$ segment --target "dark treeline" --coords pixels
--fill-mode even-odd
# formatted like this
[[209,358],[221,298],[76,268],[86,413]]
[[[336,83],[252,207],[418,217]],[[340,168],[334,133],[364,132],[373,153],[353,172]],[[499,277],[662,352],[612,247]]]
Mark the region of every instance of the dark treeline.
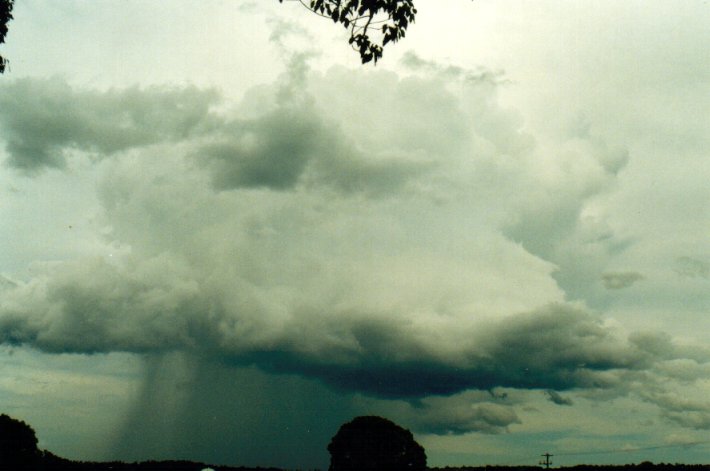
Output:
[[200,471],[208,468],[218,471],[284,471],[278,468],[264,467],[237,467],[210,465],[205,463],[181,460],[153,461],[154,460],[132,463],[127,463],[118,461],[106,462],[84,462],[65,459],[45,451],[40,458],[31,469],[38,471]]
[[[710,471],[710,465],[704,464],[698,464],[662,463],[656,464],[646,461],[638,464],[614,465],[581,465],[556,467],[551,469],[566,471],[672,471]],[[539,471],[546,468],[539,466],[473,466],[451,467],[429,467],[428,471]]]
[[[197,471],[209,468],[219,471],[285,471],[279,468],[267,467],[237,467],[210,465],[198,462],[169,460],[170,461],[148,461],[135,463],[113,462],[89,462],[73,461],[58,457],[48,452],[44,452],[44,457],[35,469],[39,471]],[[710,465],[658,463],[643,462],[639,464],[615,465],[581,465],[553,468],[564,471],[705,471],[710,471]],[[428,467],[427,471],[540,471],[546,468],[539,466],[474,466],[452,467]]]
[[[73,461],[58,457],[48,452],[44,452],[44,457],[35,469],[41,471],[199,471],[208,468],[218,471],[285,471],[279,468],[267,467],[237,467],[210,465],[198,462],[173,460],[165,461],[148,461],[135,463],[113,462],[89,462]],[[680,464],[643,462],[638,464],[616,465],[580,465],[554,468],[555,470],[568,471],[710,471],[710,465],[690,464]],[[474,466],[448,467],[428,467],[426,471],[540,471],[546,468],[539,466]]]

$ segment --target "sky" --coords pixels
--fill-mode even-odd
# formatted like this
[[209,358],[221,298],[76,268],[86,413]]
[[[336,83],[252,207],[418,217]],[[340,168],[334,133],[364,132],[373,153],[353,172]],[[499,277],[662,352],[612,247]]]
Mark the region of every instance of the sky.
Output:
[[189,459],[218,464],[327,468],[327,444],[340,425],[358,415],[382,415],[411,430],[426,450],[429,465],[537,464],[543,452],[553,453],[553,463],[710,462],[710,158],[710,6],[704,1],[417,0],[418,17],[401,42],[387,47],[379,64],[362,66],[343,29],[292,2],[232,0],[18,0],[2,54],[11,61],[0,88],[0,411],[33,425],[41,447],[73,460]]

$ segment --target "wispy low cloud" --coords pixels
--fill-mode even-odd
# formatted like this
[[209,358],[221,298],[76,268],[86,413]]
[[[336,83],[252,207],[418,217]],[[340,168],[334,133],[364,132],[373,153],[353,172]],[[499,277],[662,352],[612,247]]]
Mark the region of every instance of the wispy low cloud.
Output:
[[555,404],[560,405],[569,406],[573,405],[573,401],[570,399],[561,395],[557,392],[553,390],[546,390],[545,393],[547,396],[549,401]]
[[371,414],[387,416],[399,423],[406,424],[416,433],[440,435],[461,435],[476,431],[489,434],[507,433],[510,426],[522,423],[515,409],[518,404],[503,394],[497,395],[484,391],[466,391],[448,396],[432,396],[414,400],[384,399],[359,395],[355,397],[354,406]]
[[503,401],[494,401],[471,397],[471,394],[460,394],[449,398],[436,397],[427,399],[411,411],[411,417],[402,417],[407,423],[411,423],[415,430],[422,433],[427,433],[440,435],[463,434],[473,431],[488,433],[505,433],[510,425],[522,423],[512,404],[508,404]]
[[672,422],[688,428],[700,430],[706,430],[710,429],[710,403],[706,401],[695,400],[683,397],[677,393],[670,393],[666,392],[654,393],[652,392],[641,395],[645,400],[656,405],[661,409],[663,417]]
[[677,258],[675,270],[680,276],[690,278],[703,278],[707,279],[710,278],[710,262],[705,261],[700,259],[687,256]]
[[611,290],[617,290],[630,287],[636,282],[645,279],[642,274],[635,272],[611,272],[602,274],[602,280],[605,288]]

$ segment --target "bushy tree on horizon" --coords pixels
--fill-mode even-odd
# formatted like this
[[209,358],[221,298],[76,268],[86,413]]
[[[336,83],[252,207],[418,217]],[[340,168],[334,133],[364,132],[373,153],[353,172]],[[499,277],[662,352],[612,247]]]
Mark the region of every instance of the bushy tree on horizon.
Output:
[[424,471],[426,467],[426,455],[423,447],[415,441],[412,433],[389,420],[378,416],[360,416],[342,425],[327,447],[332,457],[328,471]]
[[36,439],[35,431],[26,423],[3,414],[0,417],[0,462],[3,470],[26,470],[35,469],[40,459],[41,454],[37,447],[38,440]]

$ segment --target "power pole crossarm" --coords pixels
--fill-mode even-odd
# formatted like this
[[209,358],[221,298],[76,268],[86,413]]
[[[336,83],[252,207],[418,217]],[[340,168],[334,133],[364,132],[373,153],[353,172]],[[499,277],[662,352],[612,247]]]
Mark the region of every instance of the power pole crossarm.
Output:
[[553,455],[549,453],[544,453],[546,454],[540,455],[545,459],[539,463],[545,466],[546,469],[549,469],[552,463],[551,461],[551,457],[555,455]]

